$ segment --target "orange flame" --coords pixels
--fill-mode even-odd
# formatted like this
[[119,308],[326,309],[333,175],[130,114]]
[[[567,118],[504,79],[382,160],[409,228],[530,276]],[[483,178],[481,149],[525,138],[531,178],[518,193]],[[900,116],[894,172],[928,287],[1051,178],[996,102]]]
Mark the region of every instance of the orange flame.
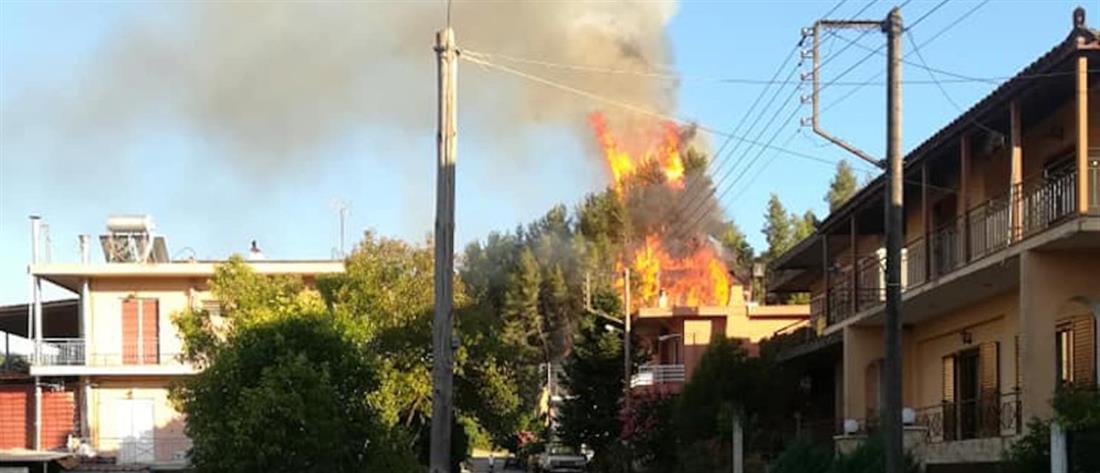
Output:
[[651,140],[655,142],[634,156],[610,133],[606,117],[601,113],[595,112],[589,115],[589,121],[607,162],[616,189],[621,191],[623,182],[640,169],[653,162],[660,168],[665,178],[666,183],[676,188],[682,188],[685,169],[680,154],[680,135],[678,126],[672,122],[662,122],[658,136]]
[[[728,305],[731,280],[726,265],[706,238],[696,238],[700,242],[684,257],[673,257],[664,246],[662,235],[654,233],[646,236],[643,244],[634,249],[632,261],[619,261],[619,267],[629,266],[634,276],[635,297],[644,305],[659,305],[663,304],[696,306],[707,304]],[[633,154],[610,133],[606,117],[597,112],[590,115],[589,121],[607,162],[615,188],[625,199],[625,181],[641,169],[656,165],[665,179],[661,184],[679,191],[683,191],[685,169],[680,153],[680,131],[678,126],[671,122],[662,123],[659,129],[647,136],[642,135],[646,145]]]

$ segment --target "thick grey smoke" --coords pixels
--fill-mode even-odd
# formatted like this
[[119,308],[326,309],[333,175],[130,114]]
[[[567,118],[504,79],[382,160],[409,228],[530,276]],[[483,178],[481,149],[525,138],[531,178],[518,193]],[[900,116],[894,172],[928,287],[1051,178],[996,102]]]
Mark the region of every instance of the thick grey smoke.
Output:
[[[225,152],[242,171],[272,171],[291,158],[306,156],[354,131],[408,133],[412,136],[432,136],[435,124],[435,60],[431,41],[445,19],[442,2],[413,1],[409,2],[318,3],[199,2],[181,6],[170,22],[136,23],[115,34],[72,80],[53,84],[51,90],[33,90],[13,101],[15,110],[5,110],[7,136],[24,135],[28,128],[39,127],[61,141],[127,141],[150,122],[166,120],[192,129],[206,143]],[[676,2],[492,1],[456,2],[453,7],[453,23],[460,48],[542,61],[644,71],[672,63],[666,26],[676,9]],[[471,124],[463,133],[509,137],[532,125],[573,126],[587,134],[585,115],[596,108],[616,113],[613,107],[465,62],[460,66],[460,117]],[[666,79],[629,75],[600,74],[525,63],[510,63],[499,57],[503,64],[619,101],[663,112],[674,110],[675,85]],[[628,124],[639,115],[619,113],[615,123]]]

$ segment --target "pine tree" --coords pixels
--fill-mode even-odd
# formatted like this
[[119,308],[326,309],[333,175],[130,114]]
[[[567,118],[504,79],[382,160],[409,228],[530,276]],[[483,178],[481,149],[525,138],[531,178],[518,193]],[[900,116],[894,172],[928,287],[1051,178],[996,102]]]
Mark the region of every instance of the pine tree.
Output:
[[754,250],[748,242],[746,237],[740,228],[733,220],[726,222],[722,231],[717,235],[717,239],[721,242],[724,248],[729,252],[734,264],[734,270],[741,274],[748,272],[751,268],[754,256]]
[[792,245],[813,234],[816,228],[817,220],[816,216],[812,210],[808,210],[800,217],[792,213],[792,226],[794,229],[794,238]]
[[542,361],[546,359],[546,346],[541,317],[539,311],[541,276],[538,262],[529,248],[524,248],[520,254],[516,266],[507,279],[502,310],[503,322],[502,337],[522,352],[517,355],[525,359]]
[[788,213],[776,194],[772,193],[769,199],[767,211],[765,215],[765,226],[762,231],[765,236],[768,245],[768,249],[764,256],[767,261],[781,254],[792,246],[794,242],[794,230]]
[[852,168],[846,160],[841,160],[837,165],[836,173],[831,182],[825,200],[829,205],[830,212],[834,211],[842,205],[855,194],[858,188],[858,184],[856,176]]

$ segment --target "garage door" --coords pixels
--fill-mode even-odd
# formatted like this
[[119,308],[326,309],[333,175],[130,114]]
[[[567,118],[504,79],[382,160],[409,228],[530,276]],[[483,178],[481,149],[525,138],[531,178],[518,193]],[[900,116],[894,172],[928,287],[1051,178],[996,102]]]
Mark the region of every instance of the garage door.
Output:
[[34,414],[31,410],[31,401],[33,394],[33,387],[29,385],[0,385],[0,449],[7,449],[30,448],[30,430]]
[[42,401],[42,448],[52,450],[66,448],[69,434],[76,434],[78,425],[76,415],[74,391],[70,390],[60,391],[43,390]]

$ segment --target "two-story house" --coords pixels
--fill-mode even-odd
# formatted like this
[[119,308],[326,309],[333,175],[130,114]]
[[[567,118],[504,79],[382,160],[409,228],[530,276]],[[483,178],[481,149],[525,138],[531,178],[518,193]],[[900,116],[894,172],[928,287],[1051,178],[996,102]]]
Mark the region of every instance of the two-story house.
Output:
[[805,305],[759,305],[746,300],[744,286],[734,282],[729,291],[729,298],[724,305],[682,306],[659,304],[655,307],[643,307],[634,312],[632,331],[642,344],[639,348],[650,354],[650,360],[641,366],[631,379],[632,388],[678,393],[695,368],[714,337],[721,337],[740,340],[751,355],[757,354],[757,343],[779,332],[805,323],[809,316],[809,307]]
[[[10,383],[4,389],[18,394],[2,400],[10,406],[0,406],[0,410],[26,413],[26,427],[22,432],[6,433],[9,448],[23,443],[25,449],[70,451],[82,442],[81,454],[93,454],[97,461],[122,464],[185,465],[190,442],[184,434],[185,417],[169,401],[169,384],[197,371],[177,356],[183,347],[171,316],[188,308],[220,311],[220,306],[210,293],[208,282],[220,261],[169,260],[163,237],[155,235],[149,218],[113,217],[108,221],[108,232],[99,239],[104,251],[104,263],[90,261],[90,238],[81,237],[83,261],[76,263],[32,262],[29,268],[33,288],[45,281],[76,294],[67,313],[45,310],[40,290],[33,290],[28,332],[35,348],[30,357],[29,383],[21,387]],[[344,271],[342,261],[297,261],[253,260],[248,263],[259,274],[301,275],[309,284],[319,275]],[[69,327],[61,338],[54,326]],[[60,325],[52,316],[69,322]]]
[[[1031,417],[1050,418],[1052,394],[1060,383],[1096,383],[1096,319],[1100,314],[1100,35],[1086,26],[1084,9],[1075,10],[1070,35],[907,154],[904,161],[904,251],[902,256],[903,398],[912,431],[920,431],[924,441],[918,454],[925,464],[995,463]],[[819,406],[855,434],[874,429],[882,400],[880,381],[883,353],[884,180],[880,176],[824,220],[814,234],[773,262],[771,291],[812,293],[813,338],[787,355],[788,360],[806,365],[818,393],[834,392],[832,405]]]

